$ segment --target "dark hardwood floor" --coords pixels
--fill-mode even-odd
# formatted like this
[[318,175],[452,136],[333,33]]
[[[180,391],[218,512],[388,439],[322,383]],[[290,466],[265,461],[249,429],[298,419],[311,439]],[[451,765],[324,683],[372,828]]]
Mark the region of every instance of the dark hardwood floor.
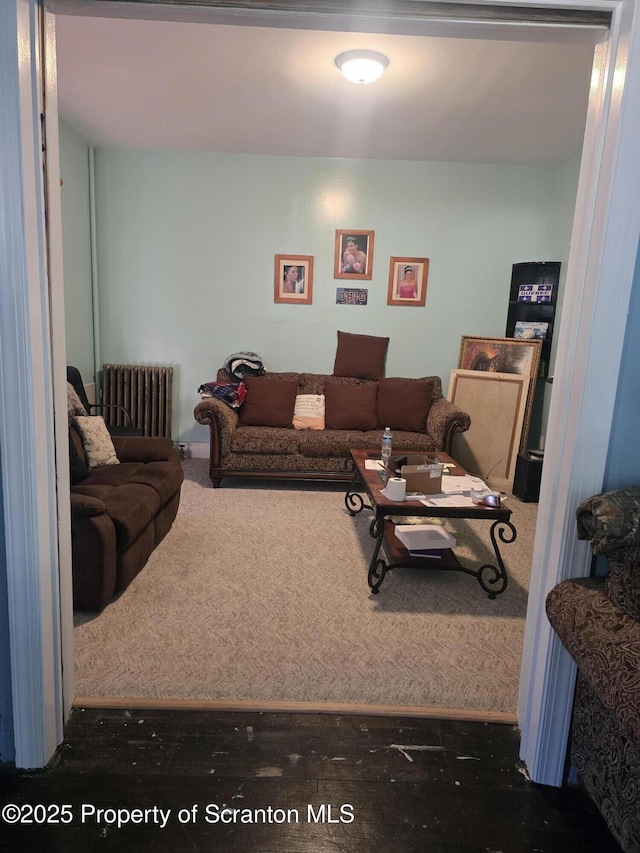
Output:
[[[620,850],[593,806],[579,788],[555,789],[531,784],[518,761],[519,732],[506,725],[426,719],[343,715],[74,709],[66,730],[66,738],[47,770],[31,772],[0,769],[0,851],[63,851],[67,853],[116,850],[131,851],[270,853],[468,853],[550,853],[570,851],[609,853]],[[24,823],[10,824],[17,814]]]

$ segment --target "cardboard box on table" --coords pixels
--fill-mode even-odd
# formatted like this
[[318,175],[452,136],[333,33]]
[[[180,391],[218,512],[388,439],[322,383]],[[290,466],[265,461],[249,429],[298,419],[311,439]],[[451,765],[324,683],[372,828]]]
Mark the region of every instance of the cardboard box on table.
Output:
[[406,492],[430,495],[442,493],[442,475],[444,466],[434,455],[426,454],[398,454],[390,456],[387,468],[388,477],[400,477],[406,480]]

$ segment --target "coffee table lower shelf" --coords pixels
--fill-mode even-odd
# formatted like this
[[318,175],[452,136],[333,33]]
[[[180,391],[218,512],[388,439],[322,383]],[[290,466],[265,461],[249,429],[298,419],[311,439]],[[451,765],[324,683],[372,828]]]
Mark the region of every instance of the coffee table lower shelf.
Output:
[[[431,506],[419,500],[391,501],[383,492],[387,479],[377,466],[367,466],[370,459],[377,461],[376,454],[364,449],[351,449],[355,469],[352,482],[348,485],[344,500],[346,510],[353,517],[365,510],[374,513],[368,530],[375,543],[368,573],[368,584],[372,593],[377,594],[386,574],[393,569],[403,567],[462,572],[475,578],[491,600],[506,590],[508,578],[499,545],[513,543],[518,535],[510,519],[512,510],[502,506],[496,507],[475,506],[470,501],[452,506]],[[440,559],[411,555],[396,536],[393,518],[406,519],[409,515],[427,519],[463,519],[489,522],[491,543],[496,563],[486,563],[474,569],[460,563],[453,551],[445,549]],[[467,473],[446,453],[438,452],[437,459],[447,465],[451,476],[462,476]],[[367,503],[360,491],[366,491]]]
[[[475,577],[482,588],[492,600],[507,588],[508,577],[500,558],[497,566],[488,563],[476,569],[469,568],[461,563],[452,549],[442,549],[439,557],[412,555],[395,534],[395,523],[385,518],[383,535],[378,538],[368,574],[368,584],[373,594],[377,594],[386,574],[396,568],[411,568],[461,572]],[[501,522],[494,522],[491,535],[495,549],[494,528]],[[380,555],[381,547],[384,551],[386,558]]]

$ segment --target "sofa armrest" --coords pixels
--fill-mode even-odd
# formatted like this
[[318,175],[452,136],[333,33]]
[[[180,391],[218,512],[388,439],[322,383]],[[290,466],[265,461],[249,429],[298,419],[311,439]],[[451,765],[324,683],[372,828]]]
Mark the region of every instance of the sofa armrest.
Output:
[[134,436],[113,436],[112,439],[119,462],[140,462],[144,463],[160,461],[179,460],[178,455],[174,448],[172,438],[162,437]]
[[72,492],[70,494],[71,516],[73,520],[77,519],[90,518],[105,514],[107,511],[106,505],[99,499],[88,495]]
[[215,398],[207,398],[198,403],[194,410],[194,416],[197,423],[210,426],[210,463],[211,467],[220,466],[222,459],[231,451],[231,437],[238,424],[239,416],[237,412],[225,403]]
[[[115,595],[117,575],[117,551],[115,526],[101,501],[90,496],[72,494],[72,553],[73,603],[74,609],[95,612],[101,612]],[[82,505],[88,514],[93,501],[96,514],[77,515],[73,505],[80,511]],[[98,511],[98,505],[102,505],[102,512]]]
[[566,580],[554,587],[547,595],[546,610],[551,625],[604,706],[613,714],[622,728],[635,743],[640,744],[640,623],[617,608],[607,597],[603,580]]
[[433,402],[427,417],[427,431],[435,441],[437,450],[450,453],[453,437],[456,433],[460,433],[469,429],[470,423],[470,416],[445,398],[441,397]]

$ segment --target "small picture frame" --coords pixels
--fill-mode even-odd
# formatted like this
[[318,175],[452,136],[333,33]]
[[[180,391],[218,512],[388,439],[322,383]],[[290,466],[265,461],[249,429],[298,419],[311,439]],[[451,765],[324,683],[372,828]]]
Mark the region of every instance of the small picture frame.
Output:
[[312,304],[313,282],[313,256],[303,255],[292,255],[276,254],[275,259],[274,282],[274,302],[292,304]]
[[337,229],[335,233],[334,278],[339,279],[349,279],[372,280],[374,240],[374,231],[369,231],[354,229]]
[[425,306],[429,262],[428,258],[390,257],[387,305],[413,306],[420,307]]

